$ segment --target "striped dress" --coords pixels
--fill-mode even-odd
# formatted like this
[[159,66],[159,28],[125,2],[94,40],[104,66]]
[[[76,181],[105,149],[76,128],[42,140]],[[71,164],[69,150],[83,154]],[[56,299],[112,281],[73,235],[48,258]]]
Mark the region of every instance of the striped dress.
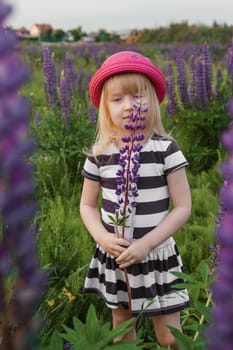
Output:
[[[166,177],[170,173],[188,164],[186,160],[175,141],[171,139],[153,135],[143,146],[140,155],[139,179],[137,185],[139,194],[137,198],[136,212],[130,216],[130,226],[124,237],[130,241],[138,239],[156,227],[168,215],[169,205],[169,194]],[[142,312],[145,316],[159,315],[179,311],[189,305],[189,297],[186,289],[181,290],[171,287],[181,281],[172,272],[182,272],[182,261],[173,237],[171,237],[150,251],[143,261],[128,267],[127,269],[132,298],[131,304],[132,314],[135,316]],[[86,292],[94,292],[105,301],[106,305],[111,308],[117,308],[120,304],[128,309],[128,294],[124,271],[119,269],[114,257],[105,251],[97,244],[95,252],[90,264],[84,287]],[[93,157],[87,157],[82,172],[83,176],[91,180],[100,182],[102,193],[101,215],[103,224],[110,234],[114,234],[114,226],[110,224],[109,216],[114,214],[117,198],[115,193],[116,187],[116,173],[119,166],[119,149],[113,143],[108,149],[105,154],[98,156],[98,161]]]

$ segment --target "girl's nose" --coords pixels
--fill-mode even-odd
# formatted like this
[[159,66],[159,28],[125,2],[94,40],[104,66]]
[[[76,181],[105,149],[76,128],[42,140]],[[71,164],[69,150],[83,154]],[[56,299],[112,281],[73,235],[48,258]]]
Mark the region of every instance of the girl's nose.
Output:
[[126,96],[125,99],[125,109],[128,110],[132,110],[133,108],[134,100],[132,96]]

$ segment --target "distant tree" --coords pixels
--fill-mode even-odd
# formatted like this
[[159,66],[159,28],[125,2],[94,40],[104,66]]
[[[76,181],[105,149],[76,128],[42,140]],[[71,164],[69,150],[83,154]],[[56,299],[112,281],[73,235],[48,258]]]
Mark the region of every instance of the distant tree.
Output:
[[97,42],[101,42],[110,41],[110,34],[104,29],[100,29],[96,36],[95,41]]
[[45,29],[41,31],[40,36],[40,40],[45,41],[53,41],[53,30],[49,28],[50,29]]
[[66,33],[61,29],[57,29],[53,31],[53,35],[51,36],[53,36],[53,40],[56,41],[62,41],[64,38]]
[[120,36],[118,34],[114,33],[110,33],[108,32],[104,29],[100,29],[95,39],[96,42],[114,42],[112,41],[116,42],[120,40]]
[[74,41],[78,41],[82,39],[86,34],[86,33],[82,31],[82,27],[80,25],[79,27],[69,30],[69,33],[73,36],[74,40]]

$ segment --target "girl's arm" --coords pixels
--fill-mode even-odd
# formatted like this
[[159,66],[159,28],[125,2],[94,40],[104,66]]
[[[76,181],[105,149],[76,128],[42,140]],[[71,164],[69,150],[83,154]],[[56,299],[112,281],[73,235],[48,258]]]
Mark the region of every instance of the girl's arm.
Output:
[[99,182],[90,180],[86,178],[84,180],[83,187],[80,204],[80,214],[85,225],[87,229],[93,238],[104,250],[117,257],[129,246],[129,242],[123,239],[117,237],[113,234],[109,233],[103,225],[101,220],[100,213],[98,207],[98,199],[100,188]]
[[118,257],[117,262],[120,268],[124,268],[132,264],[142,261],[149,251],[160,244],[171,236],[187,221],[191,214],[191,197],[190,190],[185,170],[185,168],[181,168],[167,176],[167,180],[170,196],[172,201],[173,207],[169,214],[165,218],[158,226],[141,238],[137,240],[133,241],[130,247]]

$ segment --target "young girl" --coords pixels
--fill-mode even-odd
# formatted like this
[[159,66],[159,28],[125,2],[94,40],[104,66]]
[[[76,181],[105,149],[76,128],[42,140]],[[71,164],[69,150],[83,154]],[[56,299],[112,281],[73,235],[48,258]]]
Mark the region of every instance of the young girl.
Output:
[[[159,104],[165,97],[166,86],[163,74],[147,57],[133,51],[122,51],[110,56],[96,72],[90,82],[90,97],[92,102],[99,110],[97,137],[84,165],[83,171],[84,181],[80,207],[81,216],[85,225],[97,244],[94,256],[91,262],[85,282],[85,291],[96,293],[112,311],[113,327],[141,313],[152,318],[157,339],[162,346],[180,349],[167,325],[180,329],[180,311],[189,304],[187,290],[176,289],[172,286],[180,281],[172,272],[182,272],[182,262],[172,235],[188,220],[191,210],[191,196],[185,170],[187,162],[175,141],[166,134],[161,123]],[[133,110],[134,104],[139,102],[143,106],[147,106],[145,126],[142,132],[144,137],[141,142],[139,175],[137,185],[136,209],[131,214],[125,237],[114,234],[115,228],[108,215],[114,215],[117,201],[117,172],[119,168],[119,153],[124,144],[122,139],[131,132],[125,127]],[[131,330],[123,339],[136,339],[135,330]],[[129,308],[129,286],[131,294],[131,308]],[[101,193],[101,209],[99,212],[99,197]],[[169,199],[171,199],[172,207],[169,212]],[[129,283],[126,280],[126,269]]]

